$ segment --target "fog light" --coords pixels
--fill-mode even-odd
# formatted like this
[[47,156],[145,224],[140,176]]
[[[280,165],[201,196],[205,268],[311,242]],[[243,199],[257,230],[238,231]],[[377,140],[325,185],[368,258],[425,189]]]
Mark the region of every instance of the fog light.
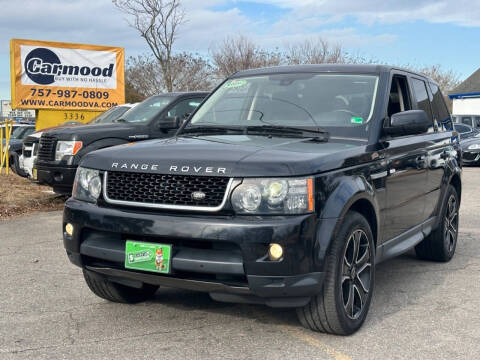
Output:
[[283,249],[280,245],[275,243],[271,243],[270,245],[268,255],[269,253],[269,259],[273,261],[279,260],[282,257],[283,253]]
[[74,228],[72,224],[71,223],[67,223],[65,227],[65,232],[70,236],[74,235],[73,234]]

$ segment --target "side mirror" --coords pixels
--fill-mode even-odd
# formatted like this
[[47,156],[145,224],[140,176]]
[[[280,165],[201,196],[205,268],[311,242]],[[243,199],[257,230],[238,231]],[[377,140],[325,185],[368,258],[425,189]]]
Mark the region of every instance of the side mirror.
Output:
[[396,136],[400,136],[420,134],[425,133],[432,124],[428,118],[426,113],[422,110],[411,110],[407,111],[401,112],[392,115],[388,125],[388,120],[384,125],[383,132],[385,135]]
[[156,128],[159,130],[166,132],[170,130],[178,129],[180,125],[180,118],[177,116],[173,116],[171,117],[166,117],[162,119],[159,120],[156,124]]

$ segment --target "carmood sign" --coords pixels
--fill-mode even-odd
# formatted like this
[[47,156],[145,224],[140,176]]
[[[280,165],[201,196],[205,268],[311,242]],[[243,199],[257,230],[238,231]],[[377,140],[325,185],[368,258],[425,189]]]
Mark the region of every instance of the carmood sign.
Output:
[[90,45],[28,40],[12,39],[10,44],[11,64],[12,108],[75,110],[87,110],[100,111],[105,110],[115,105],[124,103],[124,48]]

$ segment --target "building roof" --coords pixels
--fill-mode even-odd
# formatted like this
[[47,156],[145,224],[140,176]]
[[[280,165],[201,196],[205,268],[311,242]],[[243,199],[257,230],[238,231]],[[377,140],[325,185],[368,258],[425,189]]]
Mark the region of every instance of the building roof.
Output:
[[449,98],[457,98],[467,96],[480,96],[480,68],[471,75],[464,81],[454,89],[449,92]]

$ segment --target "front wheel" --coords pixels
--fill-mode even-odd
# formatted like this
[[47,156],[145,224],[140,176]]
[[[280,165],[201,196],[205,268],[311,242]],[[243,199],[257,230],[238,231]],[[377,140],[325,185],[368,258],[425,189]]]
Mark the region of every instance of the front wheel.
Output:
[[84,278],[90,290],[96,295],[102,298],[113,302],[126,303],[136,303],[145,301],[152,297],[158,289],[158,286],[147,284],[143,284],[143,286],[139,288],[135,288],[110,281],[85,269],[83,271]]
[[375,278],[375,270],[374,261],[375,253],[373,235],[369,224],[365,217],[355,211],[349,211],[345,217],[338,233],[326,257],[326,272],[322,293],[312,298],[311,302],[305,306],[297,309],[297,314],[302,325],[311,330],[340,335],[348,335],[357,331],[362,325],[367,315],[373,294]]

